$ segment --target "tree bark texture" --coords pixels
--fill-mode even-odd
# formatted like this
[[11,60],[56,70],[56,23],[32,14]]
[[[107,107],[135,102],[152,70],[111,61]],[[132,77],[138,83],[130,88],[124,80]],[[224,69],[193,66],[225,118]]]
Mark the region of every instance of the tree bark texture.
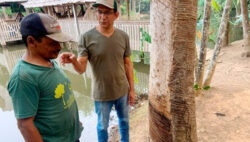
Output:
[[229,21],[226,25],[226,29],[225,27],[226,30],[224,35],[222,39],[222,47],[228,46],[229,42],[229,32],[230,28],[230,24]]
[[209,33],[210,20],[211,14],[211,0],[206,0],[204,10],[202,33],[201,43],[199,52],[198,57],[198,63],[196,69],[195,80],[195,84],[198,84],[199,87],[202,87],[203,78],[204,74],[204,70],[206,58],[207,50],[207,44]]
[[194,82],[194,66],[195,44],[195,38],[197,6],[197,0],[151,0],[150,23],[150,33],[152,38],[152,42],[150,50],[151,56],[150,64],[149,97],[149,107],[150,113],[149,117],[150,137],[152,142],[197,142],[196,126],[195,111],[194,90],[193,86]]
[[242,57],[250,57],[250,42],[249,27],[248,13],[248,9],[247,0],[241,0],[240,3],[241,3],[242,17],[243,18],[242,21],[243,30],[244,46],[244,50],[242,54]]
[[203,86],[210,86],[211,81],[216,67],[218,56],[220,52],[221,46],[222,48],[222,43],[224,35],[226,31],[226,27],[229,20],[229,15],[231,10],[232,0],[226,0],[226,2],[222,17],[221,23],[220,25],[218,34],[217,39],[214,50],[213,55],[211,60],[207,71],[205,77],[203,84]]

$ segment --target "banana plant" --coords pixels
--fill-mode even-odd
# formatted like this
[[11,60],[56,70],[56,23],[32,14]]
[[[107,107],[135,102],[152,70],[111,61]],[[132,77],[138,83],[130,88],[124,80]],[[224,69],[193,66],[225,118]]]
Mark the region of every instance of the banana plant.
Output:
[[[133,70],[133,74],[134,78],[133,79],[135,83],[138,83],[139,82],[137,76],[137,72],[134,68]],[[131,61],[134,62],[135,58],[134,60],[134,55],[132,53],[132,56],[130,56]]]
[[140,49],[141,57],[144,58],[144,51],[143,53],[144,49],[144,43],[145,41],[149,43],[151,43],[151,37],[147,31],[143,30],[143,28],[140,28],[141,36],[142,34],[141,39],[141,44]]

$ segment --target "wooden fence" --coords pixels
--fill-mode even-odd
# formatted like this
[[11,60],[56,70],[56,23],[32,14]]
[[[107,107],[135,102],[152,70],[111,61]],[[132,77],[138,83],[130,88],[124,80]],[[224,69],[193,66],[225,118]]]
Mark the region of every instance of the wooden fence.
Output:
[[21,40],[22,39],[21,35],[19,31],[20,27],[19,26],[19,22],[7,22],[0,18],[0,44],[2,45],[6,45],[6,42]]
[[[139,51],[149,52],[148,48],[149,44],[145,42],[143,47],[145,48],[141,49],[141,41],[142,35],[140,31],[140,27],[141,28],[145,31],[149,32],[149,22],[137,21],[116,21],[114,26],[124,31],[129,35],[130,39],[130,45],[132,50]],[[6,42],[21,40],[21,35],[19,31],[19,22],[7,22],[2,19],[0,19],[0,43],[5,46]],[[62,31],[70,35],[77,41],[77,32],[75,28],[74,20],[72,19],[66,19],[64,20],[58,20],[59,23],[61,27]],[[96,21],[93,21],[79,20],[79,24],[80,32],[84,33],[94,27],[98,24]]]
[[[115,27],[120,29],[124,31],[129,35],[130,39],[130,45],[132,50],[141,51],[140,46],[141,48],[141,40],[142,36],[140,32],[140,28],[144,29],[143,30],[148,32],[149,30],[149,22],[137,21],[116,21],[115,23]],[[74,20],[68,19],[64,19],[66,20],[58,20],[62,30],[63,30],[63,32],[67,33],[71,36],[77,41],[77,32],[74,25]],[[84,33],[94,27],[98,24],[96,21],[92,21],[80,20],[79,23],[80,32],[83,33]],[[144,43],[144,47],[142,51],[147,52],[149,52],[148,46],[150,45],[148,43]]]

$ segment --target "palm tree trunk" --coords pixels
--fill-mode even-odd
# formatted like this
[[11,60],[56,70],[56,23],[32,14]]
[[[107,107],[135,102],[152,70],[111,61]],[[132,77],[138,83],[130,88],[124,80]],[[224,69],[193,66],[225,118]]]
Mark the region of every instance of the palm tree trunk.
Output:
[[132,6],[131,11],[133,11],[135,14],[136,12],[136,0],[132,0],[131,3],[132,1],[131,8]]
[[229,42],[229,36],[230,24],[231,23],[227,22],[226,26],[225,30],[226,29],[225,33],[222,39],[222,47],[228,46]]
[[[204,70],[206,57],[207,51],[207,42],[209,34],[208,35],[210,23],[211,11],[211,0],[206,0],[204,10],[203,26],[202,31],[202,35],[200,48],[198,62],[196,69],[195,80],[195,84],[196,84],[200,87],[202,87],[203,78],[204,74]],[[199,95],[199,90],[197,92]]]
[[139,16],[139,20],[141,17],[141,12],[140,14],[141,8],[141,0],[139,0],[139,6],[138,10]]
[[241,7],[240,3],[237,3],[236,8],[236,16],[240,16],[241,14]]
[[193,87],[194,81],[194,65],[196,20],[197,8],[197,0],[188,0],[184,1],[178,0],[151,0],[150,23],[150,33],[152,37],[152,42],[150,50],[151,57],[150,64],[149,103],[149,107],[150,113],[149,117],[150,137],[152,142],[184,142],[182,141],[197,142],[195,111],[194,91]]
[[226,24],[228,23],[229,19],[229,15],[231,10],[232,0],[226,0],[226,2],[222,17],[220,26],[217,39],[214,50],[213,56],[210,62],[210,64],[206,73],[204,83],[203,81],[203,86],[210,86],[211,81],[216,67],[218,56],[220,52],[221,46],[222,48],[222,43],[224,35],[226,31]]
[[127,4],[126,6],[127,12],[127,17],[129,21],[130,19],[130,0],[126,0]]
[[250,57],[250,42],[249,27],[248,13],[248,9],[247,0],[242,0],[240,1],[241,5],[242,14],[243,18],[242,23],[243,29],[244,45],[244,50],[242,54],[242,57]]

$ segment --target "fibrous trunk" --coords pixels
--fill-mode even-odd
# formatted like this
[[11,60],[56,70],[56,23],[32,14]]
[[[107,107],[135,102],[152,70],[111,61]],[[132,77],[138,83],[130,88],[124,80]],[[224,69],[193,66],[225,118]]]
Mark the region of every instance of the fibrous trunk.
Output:
[[249,26],[248,13],[248,9],[247,0],[241,0],[241,7],[243,19],[242,18],[243,34],[244,42],[243,47],[244,45],[244,50],[242,54],[242,57],[250,57],[250,43]]
[[[204,74],[204,70],[206,58],[207,50],[207,44],[209,33],[208,35],[210,23],[211,11],[211,0],[206,0],[205,6],[204,9],[203,23],[202,32],[202,36],[201,41],[200,48],[198,56],[198,63],[196,67],[195,78],[195,84],[197,84],[201,89],[202,87],[203,78]],[[198,89],[197,91],[199,91]]]
[[196,16],[197,12],[197,0],[151,0],[150,33],[152,37],[152,42],[150,50],[151,57],[150,64],[149,102],[149,106],[150,114],[149,118],[150,128],[150,137],[152,142],[184,142],[182,141],[197,142],[195,112],[194,91],[193,87],[194,81],[194,65],[195,43]]
[[226,31],[226,27],[229,20],[229,15],[231,10],[232,0],[227,0],[226,3],[223,13],[221,23],[220,25],[218,34],[217,39],[214,50],[213,55],[211,60],[207,71],[205,75],[205,78],[203,84],[204,87],[209,86],[211,86],[210,85],[213,75],[214,74],[217,62],[219,53],[222,46],[223,37]]

